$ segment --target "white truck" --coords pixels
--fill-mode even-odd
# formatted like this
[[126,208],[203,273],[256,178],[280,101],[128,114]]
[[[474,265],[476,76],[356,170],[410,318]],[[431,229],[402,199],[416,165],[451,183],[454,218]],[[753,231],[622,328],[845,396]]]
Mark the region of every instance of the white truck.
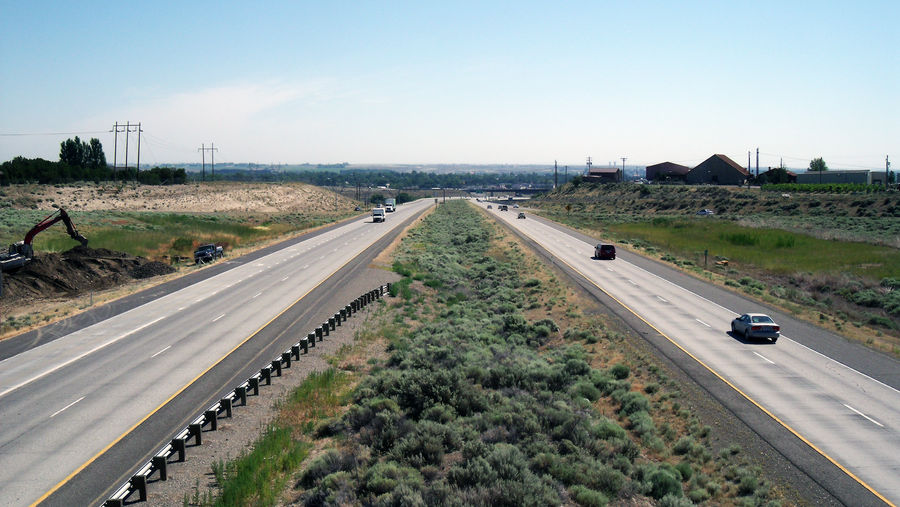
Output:
[[385,222],[385,209],[379,207],[373,209],[372,214],[373,219],[373,223],[378,222]]
[[385,204],[384,204],[386,212],[394,212],[396,208],[396,200],[392,198],[390,198],[385,200]]

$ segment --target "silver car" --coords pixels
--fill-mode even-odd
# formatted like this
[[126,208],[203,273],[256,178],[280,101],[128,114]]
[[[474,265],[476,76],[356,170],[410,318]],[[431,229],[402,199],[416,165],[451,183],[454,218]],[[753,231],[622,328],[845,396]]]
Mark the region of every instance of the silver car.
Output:
[[780,335],[780,326],[775,323],[772,318],[767,315],[758,313],[748,313],[734,319],[731,324],[732,335],[741,335],[746,339],[770,339],[774,344]]

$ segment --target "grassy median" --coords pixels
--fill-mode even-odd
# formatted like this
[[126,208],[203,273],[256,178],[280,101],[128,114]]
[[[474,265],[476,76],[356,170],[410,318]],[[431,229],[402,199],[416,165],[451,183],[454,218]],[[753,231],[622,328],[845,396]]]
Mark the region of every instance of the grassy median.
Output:
[[[710,427],[683,406],[679,386],[649,357],[634,348],[595,308],[585,314],[576,294],[515,240],[464,202],[445,203],[409,233],[396,251],[394,268],[405,280],[395,286],[397,296],[384,306],[370,339],[383,342],[388,354],[348,369],[336,364],[349,378],[344,404],[340,395],[332,398],[336,415],[323,417],[312,429],[308,421],[293,425],[295,438],[315,446],[315,456],[298,469],[284,471],[294,484],[281,493],[281,500],[309,505],[348,504],[550,505],[555,504],[603,505],[619,498],[652,498],[664,506],[706,501],[760,505],[778,502],[779,494],[754,466],[743,459],[739,444],[710,442]],[[269,493],[260,493],[232,503],[236,505],[268,504]],[[276,490],[282,479],[268,480]]]

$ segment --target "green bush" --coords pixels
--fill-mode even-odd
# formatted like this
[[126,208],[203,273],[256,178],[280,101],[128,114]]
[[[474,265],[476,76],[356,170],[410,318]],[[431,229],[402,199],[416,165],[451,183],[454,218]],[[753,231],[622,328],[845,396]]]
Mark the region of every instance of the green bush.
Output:
[[650,496],[658,500],[668,495],[679,497],[683,496],[682,486],[679,480],[671,473],[665,470],[659,469],[650,474],[649,481],[651,488],[649,492]]
[[621,403],[620,412],[626,415],[630,415],[640,411],[649,411],[650,407],[649,400],[644,395],[639,392],[633,391],[629,391],[622,396],[620,402]]
[[630,373],[630,369],[627,365],[619,363],[610,368],[610,373],[614,378],[618,380],[622,380],[628,377]]
[[576,485],[569,488],[569,494],[576,503],[583,506],[592,507],[601,507],[607,505],[609,500],[604,494],[581,485]]

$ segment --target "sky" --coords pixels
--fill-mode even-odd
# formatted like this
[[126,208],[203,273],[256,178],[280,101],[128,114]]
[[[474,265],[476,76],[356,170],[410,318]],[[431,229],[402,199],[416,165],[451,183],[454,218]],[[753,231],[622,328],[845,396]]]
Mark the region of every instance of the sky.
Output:
[[[216,146],[215,161],[243,163],[537,164],[583,166],[590,155],[596,168],[626,159],[627,166],[670,161],[692,166],[719,152],[746,166],[748,151],[760,151],[760,166],[807,167],[811,158],[822,157],[831,169],[884,169],[886,155],[900,160],[900,1],[612,1],[560,2],[423,1],[149,2],[0,0],[0,162],[19,156],[58,160],[60,142],[72,137],[101,139],[109,162],[125,165],[126,135],[112,132],[115,123],[141,123],[140,166],[201,162],[201,146]],[[128,164],[135,165],[137,133],[128,134]]]

